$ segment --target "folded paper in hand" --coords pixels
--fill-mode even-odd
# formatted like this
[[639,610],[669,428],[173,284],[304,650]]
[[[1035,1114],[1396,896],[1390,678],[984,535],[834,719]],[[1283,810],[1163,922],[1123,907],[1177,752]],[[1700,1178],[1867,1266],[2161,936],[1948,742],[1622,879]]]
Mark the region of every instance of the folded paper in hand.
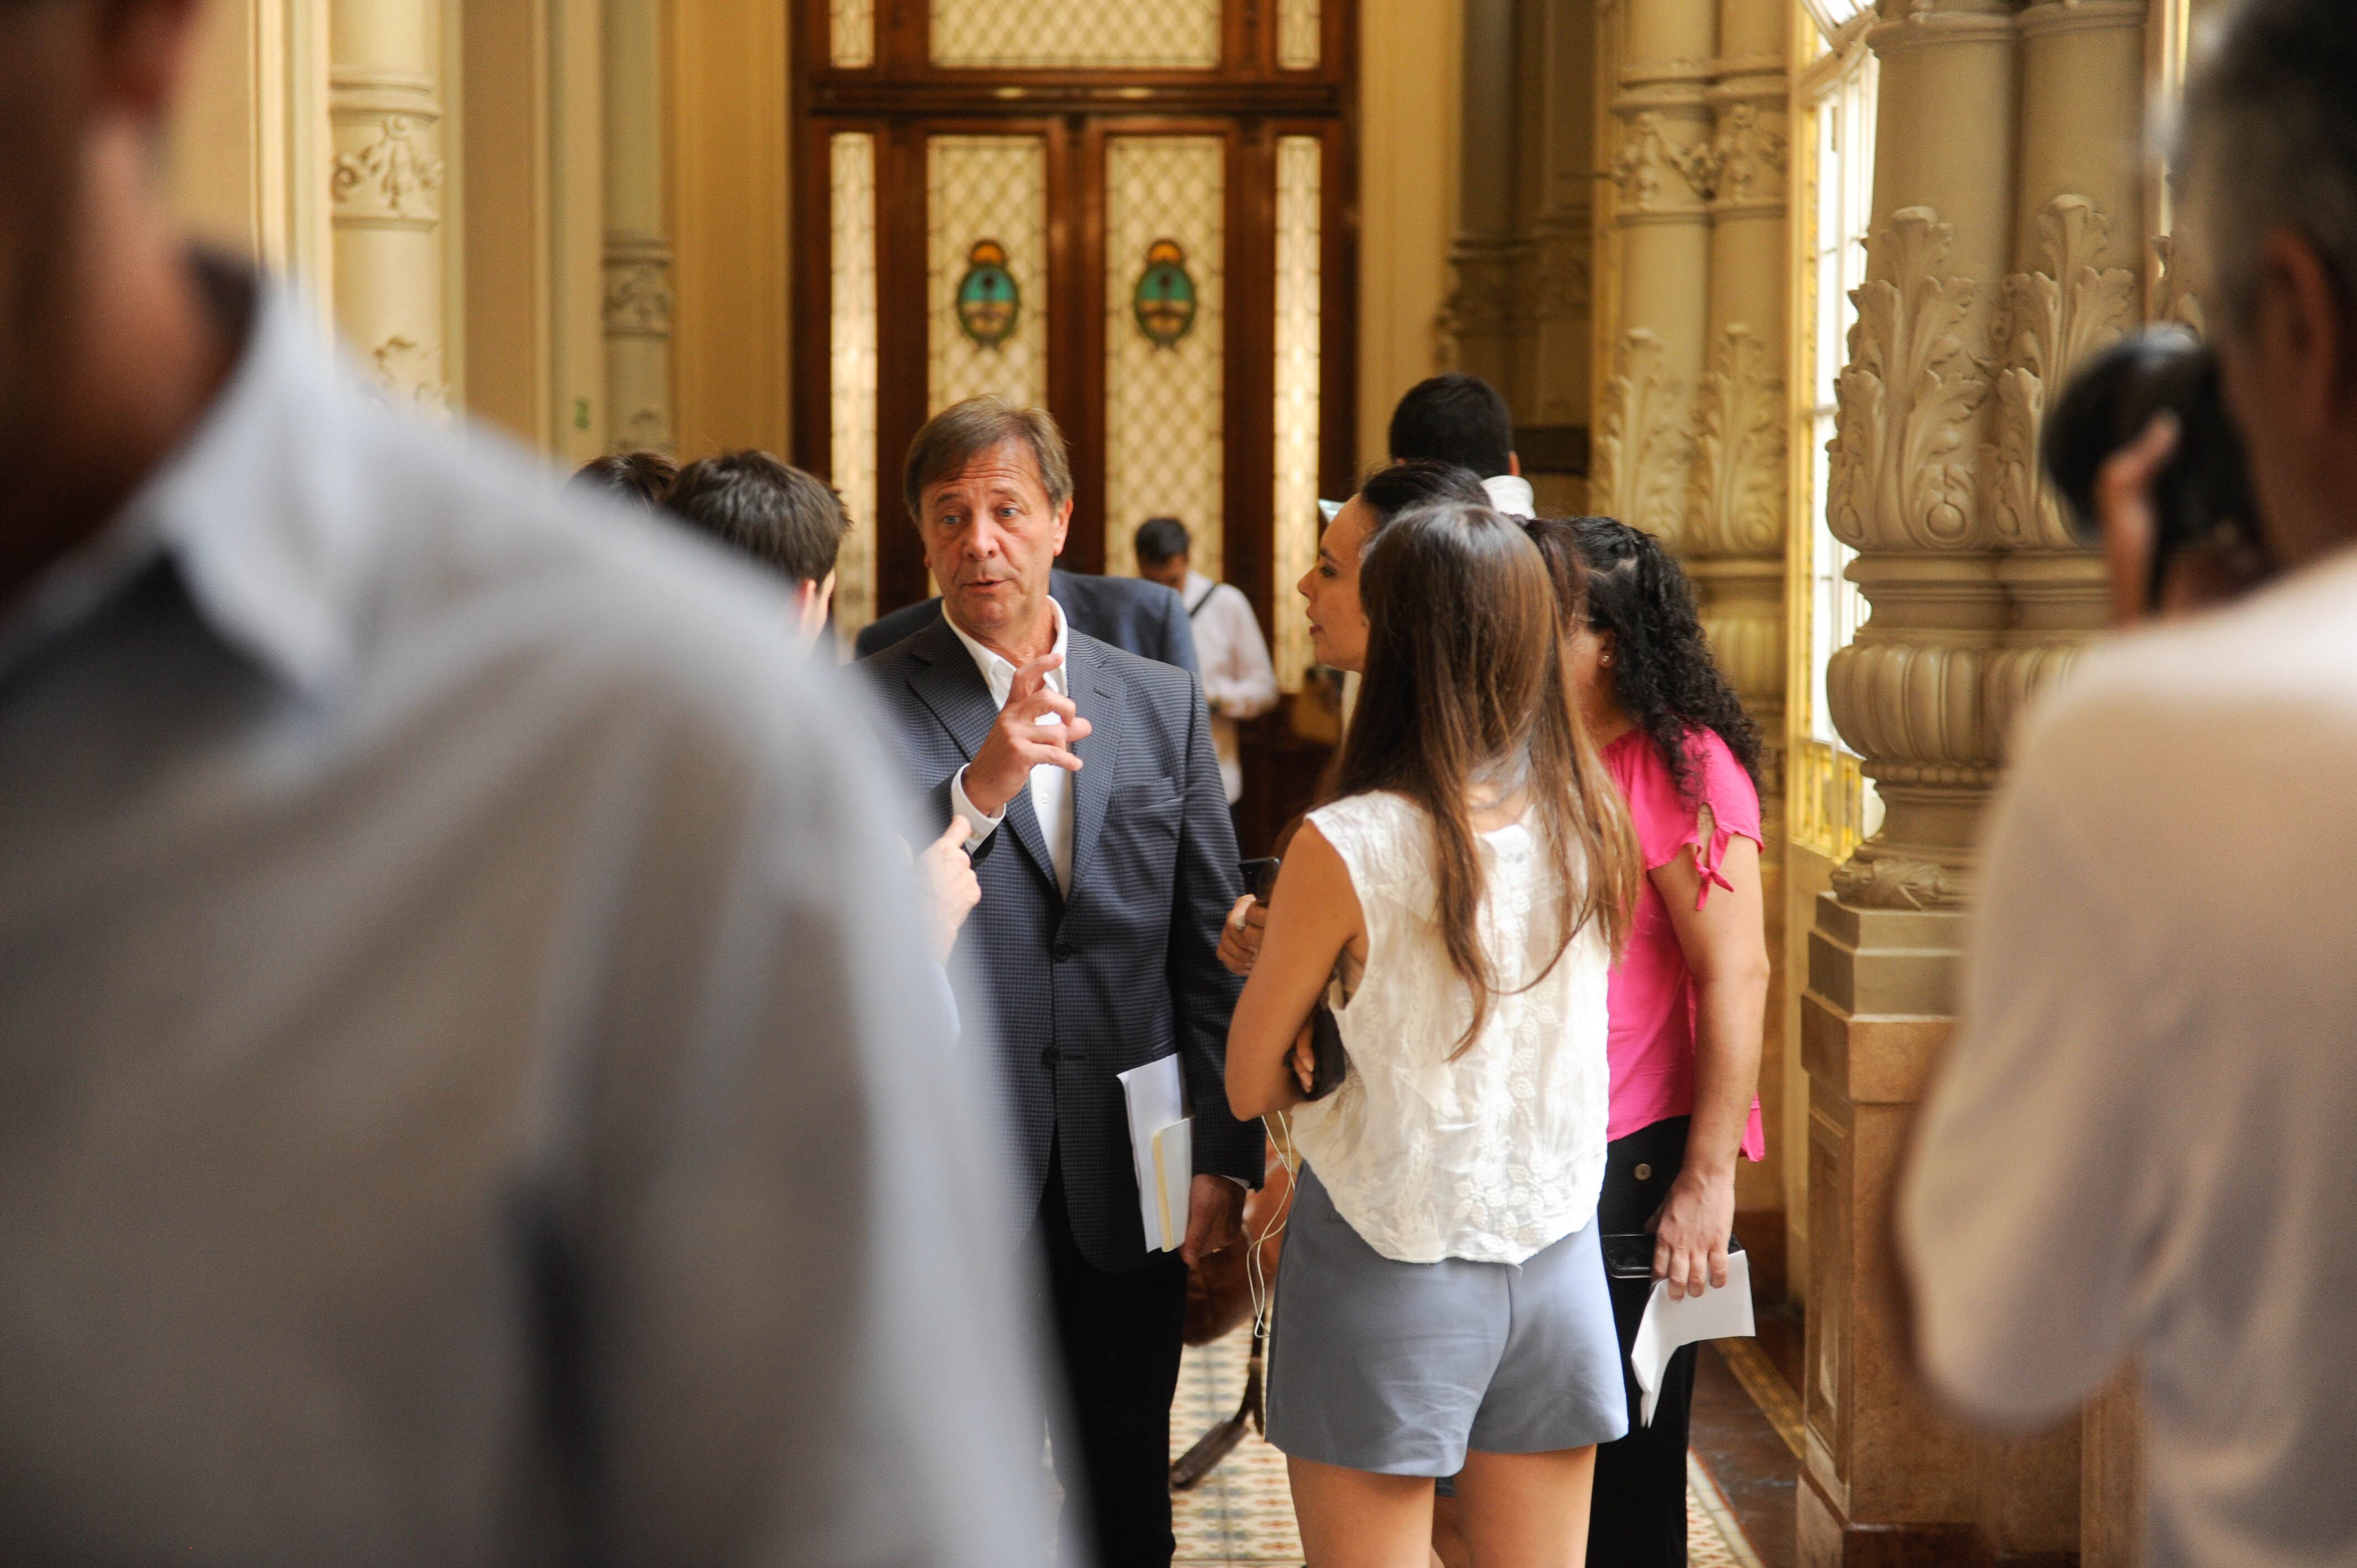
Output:
[[1175,1053],[1118,1075],[1125,1092],[1146,1243],[1149,1251],[1169,1251],[1178,1250],[1186,1235],[1192,1180],[1191,1122],[1185,1116],[1178,1059]]
[[1756,1333],[1747,1252],[1734,1251],[1727,1256],[1727,1283],[1677,1301],[1669,1300],[1667,1280],[1656,1280],[1630,1352],[1631,1365],[1641,1390],[1641,1424],[1650,1427],[1668,1361],[1675,1351],[1690,1342],[1714,1338],[1751,1337]]

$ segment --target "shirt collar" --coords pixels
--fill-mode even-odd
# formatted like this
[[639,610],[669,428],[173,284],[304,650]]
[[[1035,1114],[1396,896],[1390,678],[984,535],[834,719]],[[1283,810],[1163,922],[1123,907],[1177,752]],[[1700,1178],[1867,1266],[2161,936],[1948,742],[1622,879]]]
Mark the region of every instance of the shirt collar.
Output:
[[1481,481],[1493,510],[1506,517],[1528,520],[1536,517],[1534,489],[1525,478],[1511,474],[1491,477]]
[[[1016,672],[1016,667],[1000,655],[970,636],[944,611],[943,621],[966,649],[996,699],[1003,704]],[[1067,663],[1059,665],[1046,676],[1049,686],[1060,693],[1066,692],[1069,644],[1069,626],[1060,604],[1051,594],[1048,599],[1056,630],[1051,650],[1057,655],[1067,656]]]
[[371,506],[352,448],[352,405],[360,395],[301,302],[289,292],[210,259],[198,262],[210,293],[246,305],[244,335],[230,376],[177,451],[146,478],[102,533],[50,568],[0,628],[0,648],[11,656],[81,621],[158,559],[173,564],[199,615],[218,636],[298,690],[316,695],[350,668],[357,650],[359,606],[374,562]]
[[1205,575],[1190,568],[1186,575],[1182,599],[1190,607],[1200,602],[1216,585]]

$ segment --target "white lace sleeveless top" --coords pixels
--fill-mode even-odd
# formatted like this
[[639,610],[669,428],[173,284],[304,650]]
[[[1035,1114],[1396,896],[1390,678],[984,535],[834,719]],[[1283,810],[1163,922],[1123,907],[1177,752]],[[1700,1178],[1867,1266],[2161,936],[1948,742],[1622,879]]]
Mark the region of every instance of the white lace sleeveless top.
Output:
[[1477,837],[1486,886],[1479,933],[1509,993],[1494,997],[1481,1033],[1451,1060],[1472,1012],[1471,991],[1450,966],[1437,921],[1432,828],[1423,810],[1396,794],[1348,797],[1309,815],[1344,861],[1363,911],[1368,942],[1366,963],[1346,1004],[1329,989],[1349,1059],[1345,1080],[1330,1097],[1291,1112],[1294,1141],[1354,1230],[1381,1254],[1401,1262],[1427,1262],[1446,1258],[1517,1263],[1591,1221],[1606,1161],[1609,951],[1591,922],[1537,985],[1513,992],[1544,966],[1555,947],[1555,880],[1541,837],[1519,823]]

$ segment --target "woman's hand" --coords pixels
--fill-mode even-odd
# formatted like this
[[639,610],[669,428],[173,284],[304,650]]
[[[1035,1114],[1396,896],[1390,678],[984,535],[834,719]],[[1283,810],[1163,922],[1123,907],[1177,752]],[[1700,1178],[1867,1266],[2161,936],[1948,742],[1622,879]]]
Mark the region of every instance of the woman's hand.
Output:
[[1317,1075],[1317,1057],[1314,1022],[1305,1022],[1288,1055],[1288,1061],[1304,1099],[1313,1092]]
[[1727,1285],[1727,1261],[1734,1208],[1734,1169],[1730,1160],[1720,1174],[1701,1174],[1690,1164],[1681,1171],[1665,1199],[1647,1227],[1657,1237],[1653,1265],[1655,1276],[1668,1280],[1671,1300],[1701,1294],[1706,1282],[1712,1289]]
[[1268,906],[1249,894],[1239,899],[1223,924],[1216,956],[1232,974],[1249,979],[1257,960],[1267,924]]
[[1239,1120],[1249,1121],[1300,1104],[1315,1074],[1315,1047],[1308,1024],[1341,951],[1364,937],[1361,906],[1341,857],[1311,822],[1302,828],[1278,873],[1264,942],[1231,1019],[1224,1079],[1232,1113]]

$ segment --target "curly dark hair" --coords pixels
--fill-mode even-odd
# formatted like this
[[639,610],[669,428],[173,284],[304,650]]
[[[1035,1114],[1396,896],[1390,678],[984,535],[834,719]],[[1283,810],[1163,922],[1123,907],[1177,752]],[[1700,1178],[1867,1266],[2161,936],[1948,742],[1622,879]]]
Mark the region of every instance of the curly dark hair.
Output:
[[1613,693],[1629,719],[1650,737],[1670,767],[1680,790],[1691,800],[1695,793],[1695,762],[1684,740],[1689,728],[1706,728],[1718,735],[1758,786],[1761,741],[1757,727],[1716,664],[1699,622],[1694,594],[1685,575],[1653,535],[1607,517],[1533,521],[1527,529],[1552,563],[1559,553],[1575,552],[1582,570],[1584,613],[1589,628],[1614,635]]

